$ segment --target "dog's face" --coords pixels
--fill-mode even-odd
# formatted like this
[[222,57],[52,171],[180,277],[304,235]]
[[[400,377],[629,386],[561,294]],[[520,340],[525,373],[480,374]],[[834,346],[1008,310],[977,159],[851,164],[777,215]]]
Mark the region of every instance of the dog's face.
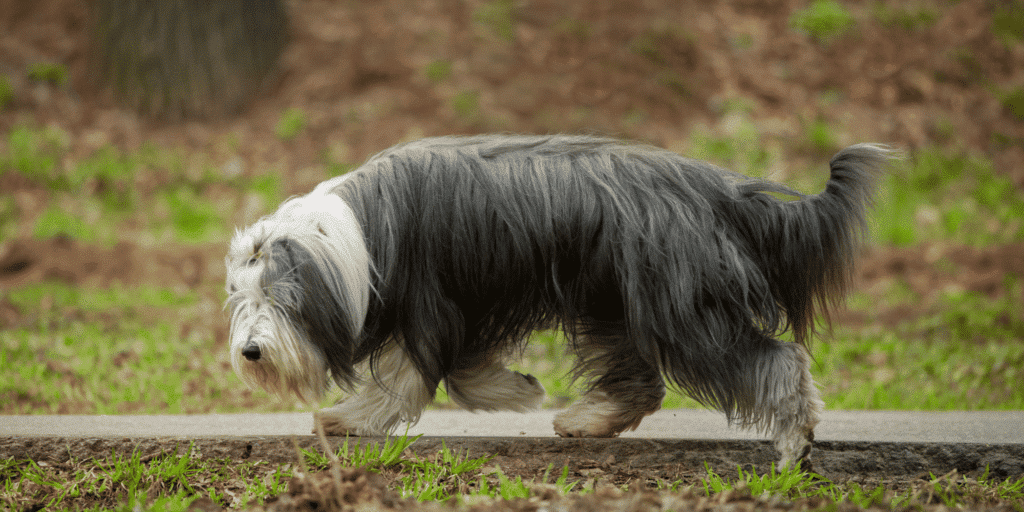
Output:
[[311,194],[288,201],[276,212],[235,235],[226,259],[228,306],[231,318],[230,350],[233,369],[250,387],[260,387],[281,396],[293,395],[307,402],[318,400],[329,388],[332,380],[345,389],[353,383],[352,355],[365,318],[369,293],[369,260],[360,229],[347,205],[336,196],[319,188]]

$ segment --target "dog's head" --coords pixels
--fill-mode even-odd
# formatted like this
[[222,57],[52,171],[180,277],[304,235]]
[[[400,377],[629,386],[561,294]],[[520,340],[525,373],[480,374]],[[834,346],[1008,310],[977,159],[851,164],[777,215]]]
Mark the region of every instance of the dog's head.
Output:
[[261,387],[280,396],[293,395],[307,402],[318,400],[329,388],[332,380],[344,389],[350,387],[355,381],[352,355],[366,316],[370,288],[368,255],[361,230],[350,208],[338,197],[322,186],[308,195],[289,200],[275,213],[236,233],[226,256],[228,305],[231,317],[230,344],[232,365],[236,373],[251,387]]

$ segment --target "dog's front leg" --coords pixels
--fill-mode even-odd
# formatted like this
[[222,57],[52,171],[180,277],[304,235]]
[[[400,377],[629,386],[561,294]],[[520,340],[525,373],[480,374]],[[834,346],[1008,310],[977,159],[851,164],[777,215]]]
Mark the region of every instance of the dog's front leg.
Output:
[[423,408],[433,400],[433,390],[428,389],[419,373],[400,347],[392,344],[382,356],[374,373],[360,392],[331,407],[314,412],[314,424],[322,426],[326,435],[349,435],[362,436],[391,434],[398,422],[414,422],[419,420]]

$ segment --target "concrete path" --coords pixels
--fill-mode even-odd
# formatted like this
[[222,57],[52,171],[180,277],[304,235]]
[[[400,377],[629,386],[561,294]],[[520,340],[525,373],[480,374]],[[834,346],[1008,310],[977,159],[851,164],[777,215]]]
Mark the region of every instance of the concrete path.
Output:
[[[140,416],[0,416],[0,437],[178,437],[189,438],[235,436],[271,436],[310,435],[312,428],[311,413],[268,414],[154,415]],[[817,441],[966,443],[1005,444],[1024,443],[1024,411],[943,412],[873,411],[826,411],[815,433]],[[476,413],[448,410],[432,410],[424,413],[420,422],[410,427],[408,433],[442,437],[556,437],[550,424],[557,411],[547,410],[524,414],[514,413]],[[636,431],[624,433],[622,438],[714,440],[755,440],[764,438],[756,433],[728,427],[722,415],[711,410],[662,410],[647,418]]]

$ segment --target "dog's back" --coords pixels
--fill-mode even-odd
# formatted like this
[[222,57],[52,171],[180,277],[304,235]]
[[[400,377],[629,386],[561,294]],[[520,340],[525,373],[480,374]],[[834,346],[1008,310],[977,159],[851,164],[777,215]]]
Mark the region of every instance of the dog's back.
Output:
[[[378,284],[386,302],[400,303],[427,289],[444,291],[459,324],[483,326],[470,334],[487,347],[523,336],[554,319],[575,327],[580,318],[622,320],[632,339],[654,340],[640,347],[650,361],[704,359],[707,351],[725,350],[752,329],[768,337],[790,329],[802,343],[813,326],[815,314],[826,314],[843,296],[876,172],[889,156],[883,147],[868,145],[853,146],[837,154],[831,165],[832,178],[821,195],[804,196],[779,184],[750,178],[655,147],[587,136],[476,136],[428,138],[392,148],[375,156],[335,190],[357,212],[384,282]],[[789,194],[801,199],[785,202],[765,192]],[[374,207],[382,199],[397,209]],[[676,346],[672,354],[653,352]],[[687,342],[671,341],[686,332]]]

